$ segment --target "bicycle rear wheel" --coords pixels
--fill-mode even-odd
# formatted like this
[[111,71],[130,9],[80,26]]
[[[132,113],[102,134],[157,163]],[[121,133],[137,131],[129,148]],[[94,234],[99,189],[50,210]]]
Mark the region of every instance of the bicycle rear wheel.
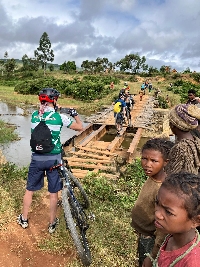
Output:
[[66,173],[68,176],[70,180],[71,185],[73,189],[74,194],[76,198],[81,205],[84,209],[88,209],[90,205],[90,203],[86,193],[78,179],[73,175],[73,173],[66,168],[65,169]]
[[70,193],[68,189],[67,188],[63,188],[62,193],[62,201],[66,223],[69,229],[80,258],[84,266],[89,266],[91,263],[91,255],[86,235],[86,231],[88,228],[87,219],[85,214],[83,210],[74,202]]

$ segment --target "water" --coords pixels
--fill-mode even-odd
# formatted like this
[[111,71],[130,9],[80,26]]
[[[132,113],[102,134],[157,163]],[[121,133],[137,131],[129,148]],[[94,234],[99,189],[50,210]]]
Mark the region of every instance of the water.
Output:
[[[1,149],[7,161],[15,163],[16,165],[20,167],[29,165],[31,158],[30,138],[31,120],[31,112],[34,111],[30,109],[30,114],[26,116],[23,115],[24,113],[23,109],[20,108],[15,106],[0,102],[0,115],[1,113],[0,119],[8,123],[13,124],[17,126],[16,130],[15,130],[18,135],[20,139],[20,140],[15,141],[8,144],[0,145],[0,149]],[[74,135],[75,135],[76,131],[64,127],[62,128],[61,137],[61,141],[62,143]],[[85,127],[88,124],[84,124]]]
[[121,145],[122,148],[127,149],[129,148],[131,143],[133,139],[133,136],[128,137],[130,136],[125,136],[125,137]]
[[106,133],[105,135],[101,137],[100,141],[108,142],[112,142],[116,136],[116,132],[115,134]]

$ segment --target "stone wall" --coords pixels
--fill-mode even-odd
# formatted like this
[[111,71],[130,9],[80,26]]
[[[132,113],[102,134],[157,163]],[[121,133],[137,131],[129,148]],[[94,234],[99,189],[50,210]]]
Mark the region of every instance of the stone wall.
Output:
[[154,109],[153,110],[153,115],[152,119],[148,128],[144,129],[143,133],[143,137],[168,137],[172,134],[169,125],[169,118],[168,120],[169,109],[162,109],[156,108]]

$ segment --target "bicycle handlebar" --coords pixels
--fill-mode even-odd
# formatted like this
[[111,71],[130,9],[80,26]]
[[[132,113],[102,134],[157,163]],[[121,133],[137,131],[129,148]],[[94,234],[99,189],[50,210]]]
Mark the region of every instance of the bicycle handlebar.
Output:
[[70,108],[64,108],[60,107],[60,111],[61,115],[63,113],[67,114],[70,114]]
[[68,139],[63,145],[63,147],[69,146],[70,145],[73,140],[74,142],[75,137],[77,137],[75,134],[74,136]]

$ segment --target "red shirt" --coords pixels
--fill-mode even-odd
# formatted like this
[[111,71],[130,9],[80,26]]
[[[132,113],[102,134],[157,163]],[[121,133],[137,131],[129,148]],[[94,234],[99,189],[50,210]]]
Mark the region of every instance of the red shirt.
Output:
[[[188,248],[192,246],[192,244],[196,241],[197,237],[196,237],[190,242],[183,247],[173,251],[165,251],[168,240],[172,237],[170,236],[169,236],[166,241],[160,249],[160,254],[158,260],[158,267],[168,267],[174,260],[185,252]],[[179,261],[173,266],[177,267],[199,267],[200,265],[200,241],[194,248]]]

